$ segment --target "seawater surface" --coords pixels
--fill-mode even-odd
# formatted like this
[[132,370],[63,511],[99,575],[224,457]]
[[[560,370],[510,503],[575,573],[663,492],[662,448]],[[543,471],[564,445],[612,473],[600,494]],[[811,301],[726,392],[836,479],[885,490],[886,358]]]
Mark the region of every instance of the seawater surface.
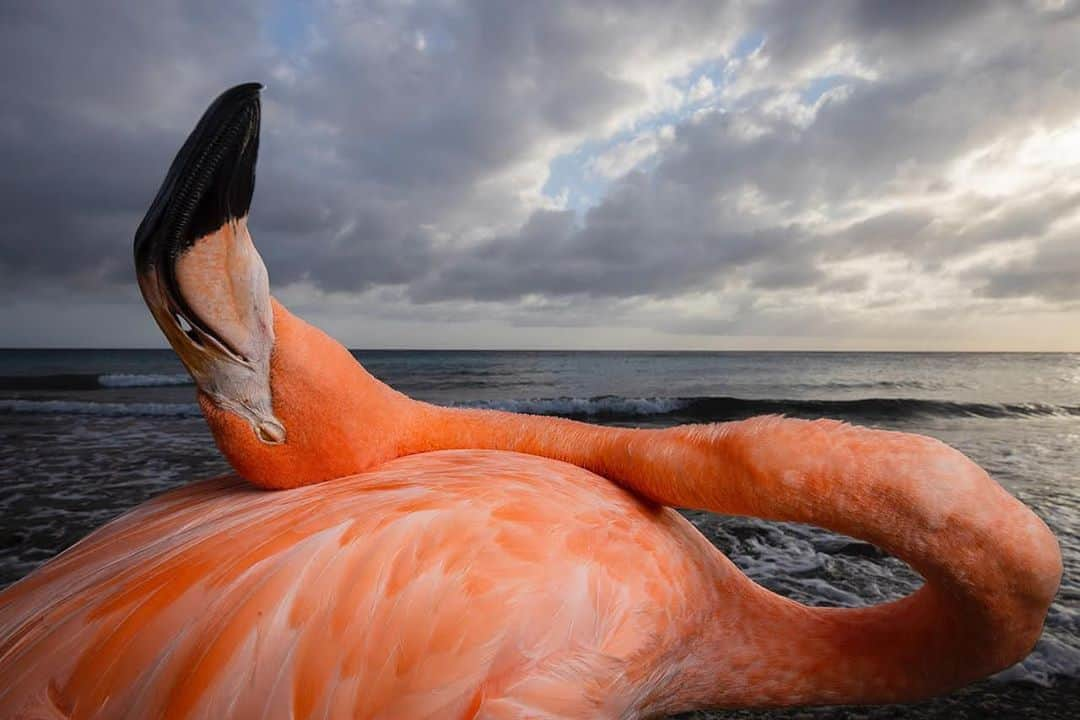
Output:
[[[1080,354],[525,352],[505,351],[354,351],[371,373],[413,397],[449,405],[466,405],[567,416],[599,423],[650,426],[722,421],[771,412],[806,418],[824,417],[934,436],[965,452],[1038,513],[1058,535],[1065,559],[1065,577],[1042,640],[1027,660],[993,679],[998,686],[1075,684],[1080,671]],[[142,350],[0,351],[0,584],[10,583],[121,512],[158,493],[191,480],[228,472],[199,414],[189,378],[171,351]],[[863,543],[808,526],[687,512],[701,530],[755,580],[798,601],[819,605],[859,605],[902,596],[917,587],[920,579],[902,563]]]

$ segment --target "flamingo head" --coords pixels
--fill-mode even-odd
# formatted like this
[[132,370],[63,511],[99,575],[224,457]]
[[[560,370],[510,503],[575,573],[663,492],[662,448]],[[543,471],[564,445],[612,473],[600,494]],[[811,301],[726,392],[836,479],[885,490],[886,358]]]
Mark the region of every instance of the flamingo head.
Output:
[[140,290],[157,323],[193,377],[203,401],[244,419],[260,442],[272,445],[286,441],[285,426],[274,414],[270,380],[270,358],[274,345],[274,326],[267,271],[248,234],[247,217],[253,194],[260,125],[260,84],[250,83],[228,89],[211,104],[176,156],[161,187],[137,231],[134,246],[135,262]]
[[237,472],[253,483],[268,488],[293,487],[360,472],[399,453],[403,429],[410,425],[412,401],[371,377],[339,342],[293,315],[270,296],[267,271],[249,235],[247,220],[253,194],[260,125],[259,84],[244,84],[226,91],[210,105],[176,156],[157,195],[137,231],[133,248],[140,291],[160,328],[197,383],[199,403],[221,450]]

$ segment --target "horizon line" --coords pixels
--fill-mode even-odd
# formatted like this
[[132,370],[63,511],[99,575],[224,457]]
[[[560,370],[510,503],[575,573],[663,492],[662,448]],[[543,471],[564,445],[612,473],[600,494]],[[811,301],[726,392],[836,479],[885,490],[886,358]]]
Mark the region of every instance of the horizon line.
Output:
[[[1058,354],[1065,355],[1080,354],[1080,349],[1072,350],[930,349],[768,349],[722,349],[708,348],[692,349],[596,348],[504,348],[416,347],[345,347],[350,352],[491,352],[610,353],[641,353],[699,354],[706,353],[800,353],[845,354],[849,353],[968,354]],[[0,347],[0,352],[15,351],[19,352],[124,351],[149,351],[174,352],[168,347],[58,347],[27,346],[23,347]]]

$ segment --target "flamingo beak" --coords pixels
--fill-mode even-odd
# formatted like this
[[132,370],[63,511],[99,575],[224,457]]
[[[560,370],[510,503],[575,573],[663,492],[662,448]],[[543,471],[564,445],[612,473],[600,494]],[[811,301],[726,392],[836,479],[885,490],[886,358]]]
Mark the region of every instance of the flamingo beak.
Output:
[[259,439],[268,444],[285,442],[285,428],[273,413],[268,363],[274,342],[273,318],[266,269],[248,234],[247,217],[253,195],[260,126],[260,85],[252,83],[230,88],[212,103],[178,152],[156,197],[136,233],[134,247],[136,272],[143,297],[162,331],[195,380],[200,392],[217,406],[247,419]]

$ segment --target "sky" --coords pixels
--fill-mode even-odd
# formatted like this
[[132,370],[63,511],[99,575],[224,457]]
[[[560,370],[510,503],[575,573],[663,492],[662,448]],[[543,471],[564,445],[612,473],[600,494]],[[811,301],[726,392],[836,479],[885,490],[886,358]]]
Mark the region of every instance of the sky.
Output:
[[130,242],[173,156],[209,101],[231,84],[264,82],[262,142],[250,227],[280,301],[354,348],[1080,350],[1080,1],[1003,2],[520,2],[149,2],[0,2],[0,347],[165,347],[136,289]]

